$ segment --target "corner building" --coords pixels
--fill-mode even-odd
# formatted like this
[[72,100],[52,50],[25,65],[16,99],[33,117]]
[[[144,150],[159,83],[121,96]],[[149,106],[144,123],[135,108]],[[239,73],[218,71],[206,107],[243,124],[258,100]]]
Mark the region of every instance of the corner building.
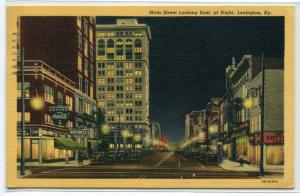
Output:
[[[126,149],[147,147],[150,143],[149,118],[149,42],[151,39],[150,27],[145,24],[139,24],[137,19],[117,19],[115,24],[96,24],[97,58],[97,98],[98,106],[105,112],[105,120],[110,129],[109,137],[111,137],[110,149]],[[121,133],[126,129],[128,133],[125,140]]]

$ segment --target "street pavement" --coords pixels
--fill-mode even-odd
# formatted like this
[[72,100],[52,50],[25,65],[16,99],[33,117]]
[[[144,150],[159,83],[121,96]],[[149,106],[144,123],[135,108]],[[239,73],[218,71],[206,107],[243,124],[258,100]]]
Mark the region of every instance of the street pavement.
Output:
[[24,178],[81,178],[94,179],[121,178],[156,179],[193,179],[200,178],[204,179],[213,178],[229,178],[242,179],[257,178],[259,172],[235,171],[226,170],[215,164],[202,164],[194,160],[190,160],[180,156],[176,156],[173,152],[154,152],[156,153],[144,157],[142,163],[115,163],[92,165],[87,165],[79,167],[65,166],[28,166],[26,169],[30,171],[28,175]]

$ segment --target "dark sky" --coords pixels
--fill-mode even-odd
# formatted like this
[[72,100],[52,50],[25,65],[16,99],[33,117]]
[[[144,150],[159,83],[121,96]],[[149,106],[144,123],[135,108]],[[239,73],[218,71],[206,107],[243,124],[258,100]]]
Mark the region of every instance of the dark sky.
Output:
[[[263,51],[267,57],[283,57],[284,53],[284,17],[126,17],[129,18],[138,18],[138,23],[144,23],[150,26],[152,37],[150,44],[150,121],[156,121],[160,123],[163,131],[169,140],[176,141],[183,139],[184,135],[184,125],[185,115],[193,110],[199,110],[204,108],[210,97],[222,97],[225,92],[225,67],[231,63],[232,56],[236,57],[236,62],[238,62],[243,54],[261,55]],[[115,17],[97,17],[97,24],[111,24],[115,23]]]

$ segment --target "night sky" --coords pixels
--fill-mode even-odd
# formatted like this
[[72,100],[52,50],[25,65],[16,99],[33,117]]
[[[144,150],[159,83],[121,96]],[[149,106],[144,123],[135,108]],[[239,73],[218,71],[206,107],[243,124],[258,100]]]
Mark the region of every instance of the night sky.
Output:
[[[231,62],[231,57],[235,56],[238,63],[243,54],[261,55],[263,51],[267,57],[284,57],[284,17],[133,17],[127,17],[128,18],[137,18],[139,23],[144,23],[150,26],[152,37],[150,44],[150,121],[156,121],[160,123],[164,133],[170,141],[178,141],[184,138],[184,125],[185,115],[193,110],[200,110],[205,108],[208,101],[211,97],[222,97],[225,93],[225,69]],[[97,24],[114,24],[116,17],[97,17]]]

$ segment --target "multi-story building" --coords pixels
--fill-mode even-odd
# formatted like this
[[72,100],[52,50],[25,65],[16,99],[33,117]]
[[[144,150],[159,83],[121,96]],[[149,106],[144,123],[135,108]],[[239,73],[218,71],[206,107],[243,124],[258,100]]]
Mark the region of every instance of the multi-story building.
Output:
[[[88,135],[83,138],[76,138],[77,141],[91,148],[96,143],[95,138],[96,135],[95,130],[96,124],[93,111],[96,111],[95,88],[95,38],[95,17],[21,17],[18,23],[20,36],[19,49],[24,48],[25,68],[30,76],[25,76],[25,82],[30,84],[31,87],[37,89],[39,94],[44,95],[43,98],[46,103],[42,113],[38,113],[29,112],[30,119],[35,119],[34,124],[39,124],[45,126],[44,124],[52,124],[49,107],[57,105],[72,105],[74,114],[70,114],[71,121],[65,128],[60,127],[61,133],[57,134],[57,129],[46,130],[52,135],[56,136],[61,135],[67,135],[69,138],[71,129],[88,130]],[[38,74],[38,70],[48,70],[47,75],[43,73]],[[64,82],[59,82],[61,77]],[[18,107],[18,113],[22,108]],[[20,82],[19,76],[17,81]],[[32,125],[28,124],[29,128]]]
[[[260,135],[262,122],[264,126],[264,159],[264,165],[279,165],[283,164],[284,157],[283,152],[284,137],[283,110],[283,59],[271,58],[254,57],[251,55],[244,55],[239,63],[228,66],[227,70],[229,95],[228,100],[230,104],[231,116],[228,122],[229,127],[228,131],[232,141],[230,146],[228,149],[231,155],[230,159],[235,159],[239,154],[243,154],[252,163],[257,165],[260,161]],[[264,122],[261,121],[261,104],[262,80],[262,62],[265,68],[264,93]],[[251,104],[244,102],[248,100],[251,99]]]
[[150,142],[152,146],[158,145],[162,139],[162,133],[161,128],[159,122],[150,122],[150,141],[152,142]]
[[[145,24],[139,24],[137,19],[117,19],[115,24],[97,24],[96,28],[97,50],[97,97],[98,105],[105,113],[105,120],[110,129],[110,133],[108,137],[112,137],[110,147],[115,149],[126,148],[138,148],[145,147],[149,145],[149,84],[149,42],[151,38],[150,28]],[[134,138],[141,138],[141,141],[134,141]],[[127,133],[124,140],[122,133]]]
[[207,110],[202,110],[200,111],[193,111],[190,113],[186,115],[185,124],[185,131],[186,141],[190,140],[196,137],[198,137],[202,139],[200,140],[206,141],[207,135]]
[[215,152],[217,151],[217,142],[219,138],[219,126],[220,128],[219,121],[219,106],[221,99],[222,98],[211,98],[208,103],[207,106],[207,137],[208,141],[207,141],[210,145],[211,146],[211,150]]

